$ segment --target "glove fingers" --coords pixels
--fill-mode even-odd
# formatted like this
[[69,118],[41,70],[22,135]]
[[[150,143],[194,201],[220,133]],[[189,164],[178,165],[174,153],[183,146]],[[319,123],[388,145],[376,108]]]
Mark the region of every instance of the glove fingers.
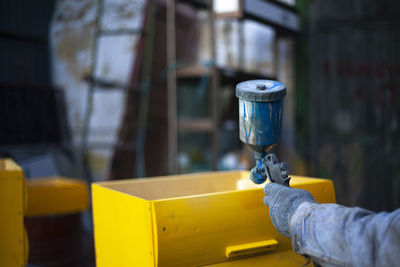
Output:
[[267,195],[274,194],[274,192],[276,192],[283,186],[275,183],[269,182],[269,184],[268,182],[264,188],[264,193]]
[[266,195],[264,198],[264,204],[269,207],[270,206],[269,199]]
[[264,204],[269,207],[274,206],[274,203],[279,200],[281,192],[282,191],[284,191],[289,188],[287,188],[284,186],[279,184],[273,183],[269,183],[265,186],[264,191],[266,195],[264,198]]
[[280,192],[287,190],[291,190],[290,189],[282,185],[274,183],[269,183],[265,186],[264,191],[265,192],[267,199],[267,203],[270,204],[271,204],[279,198]]
[[274,192],[275,184],[271,183],[268,183],[264,188],[264,193],[267,195],[264,198],[264,204],[269,207],[271,203],[271,202],[276,194],[272,193]]
[[271,184],[270,182],[266,184],[264,188],[264,193],[267,195],[271,194],[270,193],[270,191],[272,183]]
[[264,204],[269,207],[269,213],[272,222],[275,228],[282,234],[287,237],[290,237],[289,228],[290,218],[300,204],[306,201],[314,202],[315,201],[311,194],[304,190],[296,189],[287,187],[279,184],[273,183],[269,183],[265,185],[264,191],[266,195],[264,198]]

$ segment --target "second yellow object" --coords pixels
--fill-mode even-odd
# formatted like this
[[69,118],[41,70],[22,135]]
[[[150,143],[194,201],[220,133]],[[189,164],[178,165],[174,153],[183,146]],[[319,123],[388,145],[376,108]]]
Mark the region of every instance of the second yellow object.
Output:
[[5,267],[25,266],[27,262],[28,252],[28,242],[26,232],[24,226],[24,212],[26,204],[26,192],[24,175],[22,170],[12,159],[0,159],[0,233],[0,266]]
[[43,216],[72,213],[81,212],[87,209],[89,205],[88,187],[85,182],[79,180],[63,177],[56,176],[52,177],[36,178],[27,180],[28,197],[29,199],[26,214],[26,216]]

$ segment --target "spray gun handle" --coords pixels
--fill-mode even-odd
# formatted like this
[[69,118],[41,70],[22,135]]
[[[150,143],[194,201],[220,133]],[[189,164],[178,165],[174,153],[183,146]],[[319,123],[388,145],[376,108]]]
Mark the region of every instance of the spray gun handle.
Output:
[[273,182],[287,186],[289,186],[289,181],[290,181],[288,165],[286,162],[279,162],[275,154],[271,153],[257,159],[257,166],[252,169],[250,173],[250,178],[254,183],[259,184],[263,183],[268,179]]
[[289,186],[290,179],[289,174],[288,164],[285,162],[279,162],[278,159],[275,154],[271,153],[267,155],[262,159],[263,163],[266,167],[266,171],[268,179],[272,182],[274,182],[282,185]]

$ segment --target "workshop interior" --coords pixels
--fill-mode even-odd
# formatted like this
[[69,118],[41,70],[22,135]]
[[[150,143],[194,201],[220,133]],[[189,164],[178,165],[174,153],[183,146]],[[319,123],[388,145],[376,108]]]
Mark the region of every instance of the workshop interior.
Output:
[[392,212],[400,206],[400,2],[393,0],[73,0],[3,1],[0,6],[0,267],[123,266],[314,266],[312,261],[294,252],[291,241],[274,228],[263,200],[265,184],[270,183],[307,190],[319,203],[334,203],[371,210]]

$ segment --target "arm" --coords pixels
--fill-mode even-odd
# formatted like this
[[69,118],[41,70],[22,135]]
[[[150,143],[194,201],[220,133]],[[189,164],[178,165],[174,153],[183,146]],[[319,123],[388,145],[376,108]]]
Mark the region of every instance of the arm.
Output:
[[277,230],[291,239],[293,248],[297,253],[310,256],[316,262],[324,266],[395,266],[400,260],[400,210],[390,213],[381,213],[377,214],[360,208],[349,208],[334,204],[318,204],[307,191],[289,188],[276,184],[267,184],[265,191],[267,195],[264,200],[270,208],[270,215],[273,223]]

